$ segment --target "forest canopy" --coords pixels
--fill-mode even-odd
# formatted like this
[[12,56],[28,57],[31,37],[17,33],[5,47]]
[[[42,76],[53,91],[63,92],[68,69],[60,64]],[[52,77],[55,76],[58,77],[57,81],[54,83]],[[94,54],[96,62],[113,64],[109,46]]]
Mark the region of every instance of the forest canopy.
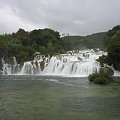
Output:
[[62,41],[61,41],[59,32],[46,28],[47,29],[32,30],[34,31],[28,32],[23,29],[19,29],[16,33],[0,35],[0,57],[5,56],[7,58],[13,57],[14,56],[16,57],[18,62],[22,62],[24,61],[31,60],[33,56],[33,54],[37,51],[41,53],[41,54],[48,55],[48,54],[50,55],[60,53],[62,52]]
[[120,70],[120,26],[118,26],[120,25],[116,26],[111,30],[108,31],[107,40],[107,47],[108,49],[107,48],[108,54],[108,63],[109,65],[113,65],[116,70]]

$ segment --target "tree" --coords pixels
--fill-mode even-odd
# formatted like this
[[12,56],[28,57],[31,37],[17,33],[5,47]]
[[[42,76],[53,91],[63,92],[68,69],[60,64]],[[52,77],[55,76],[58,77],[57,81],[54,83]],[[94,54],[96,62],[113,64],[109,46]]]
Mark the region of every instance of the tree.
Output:
[[108,56],[109,64],[115,66],[113,67],[117,70],[120,70],[120,26],[115,26],[112,30],[108,31],[108,35],[109,41],[108,39],[109,43],[108,41],[108,47],[107,52],[108,50]]

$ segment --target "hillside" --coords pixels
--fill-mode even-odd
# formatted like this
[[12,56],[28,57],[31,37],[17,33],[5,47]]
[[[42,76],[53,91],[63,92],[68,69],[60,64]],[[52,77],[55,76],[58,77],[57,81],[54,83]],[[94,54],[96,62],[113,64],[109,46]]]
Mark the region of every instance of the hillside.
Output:
[[66,46],[68,47],[64,49],[71,50],[76,49],[91,48],[96,48],[105,49],[105,42],[107,34],[107,32],[102,32],[100,33],[96,33],[91,35],[83,36],[68,36],[62,37],[62,40],[65,46]]

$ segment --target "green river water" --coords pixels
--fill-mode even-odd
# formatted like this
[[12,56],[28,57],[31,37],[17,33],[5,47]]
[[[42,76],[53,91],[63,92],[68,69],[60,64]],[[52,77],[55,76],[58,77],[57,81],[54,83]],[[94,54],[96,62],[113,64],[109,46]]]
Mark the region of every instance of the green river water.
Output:
[[86,78],[59,77],[51,76],[0,76],[0,120],[120,120],[120,83],[112,83],[108,85],[102,85],[104,86],[89,83],[88,79]]

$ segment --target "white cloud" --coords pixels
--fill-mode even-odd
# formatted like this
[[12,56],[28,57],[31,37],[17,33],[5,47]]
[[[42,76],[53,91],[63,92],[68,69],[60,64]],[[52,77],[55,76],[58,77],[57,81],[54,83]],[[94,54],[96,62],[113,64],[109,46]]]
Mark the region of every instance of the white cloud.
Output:
[[0,3],[0,33],[16,31],[18,28],[22,28],[30,31],[31,29],[49,27],[64,33],[77,34],[85,35],[86,34],[90,34],[95,32],[106,31],[110,29],[114,26],[118,24],[120,24],[120,9],[119,4],[120,6],[120,0],[51,0],[53,1],[47,0],[23,0],[25,1],[17,0],[1,0]]
[[26,21],[15,14],[10,7],[6,6],[1,8],[0,9],[0,17],[1,17],[0,21],[0,25],[2,25],[4,27],[5,26],[5,28],[2,28],[0,28],[1,33],[2,31],[2,29],[4,30],[6,28],[7,30],[4,32],[12,32],[18,30],[19,28],[23,28],[27,30],[31,30],[35,28],[36,26],[34,24],[27,21]]
[[81,24],[79,25],[86,23],[84,21],[76,20],[73,22],[76,24]]

